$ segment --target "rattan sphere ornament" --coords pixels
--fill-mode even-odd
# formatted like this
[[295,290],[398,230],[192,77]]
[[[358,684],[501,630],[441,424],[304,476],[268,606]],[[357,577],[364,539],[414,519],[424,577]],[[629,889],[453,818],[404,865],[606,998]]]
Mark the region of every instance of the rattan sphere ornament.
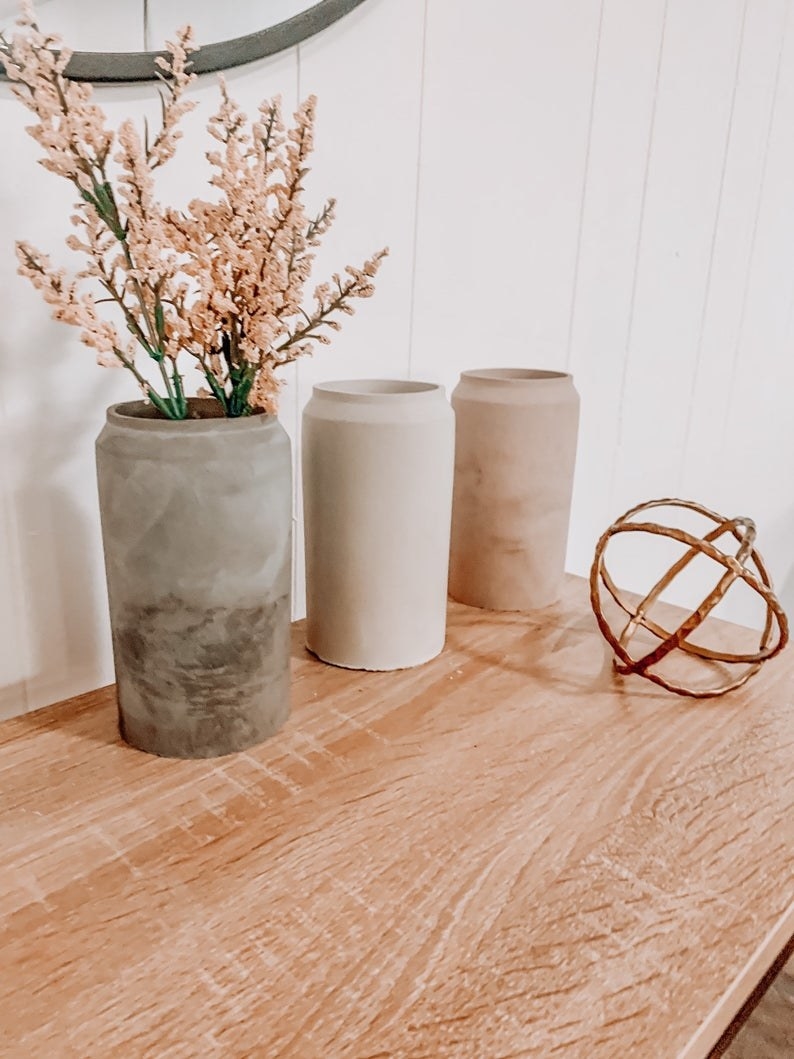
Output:
[[[643,503],[629,510],[607,529],[598,542],[590,574],[590,599],[600,630],[613,649],[615,667],[618,672],[643,676],[671,692],[701,698],[717,696],[741,686],[760,669],[763,663],[778,654],[788,642],[788,624],[786,616],[772,589],[771,581],[761,557],[755,549],[756,526],[747,518],[726,518],[694,502],[668,498]],[[629,599],[616,587],[605,565],[605,554],[611,540],[622,534],[649,534],[667,537],[686,546],[683,554],[637,603]],[[734,653],[712,649],[691,642],[690,638],[733,585],[740,579],[766,602],[766,618],[757,651],[749,653]],[[676,628],[669,630],[651,618],[650,611],[675,578],[699,555],[705,555],[725,569],[713,590]],[[709,664],[741,665],[745,669],[735,678],[731,675],[718,686],[693,689],[660,674],[653,669],[675,650],[702,661],[705,669]],[[659,507],[684,509],[698,513],[716,525],[703,536],[698,537],[680,528],[668,526],[641,518],[646,512]],[[604,615],[602,589],[606,591],[628,620],[617,634]],[[647,630],[657,642],[643,654],[630,652],[635,635],[641,629]],[[733,554],[724,551],[716,542],[728,536],[737,546]]]

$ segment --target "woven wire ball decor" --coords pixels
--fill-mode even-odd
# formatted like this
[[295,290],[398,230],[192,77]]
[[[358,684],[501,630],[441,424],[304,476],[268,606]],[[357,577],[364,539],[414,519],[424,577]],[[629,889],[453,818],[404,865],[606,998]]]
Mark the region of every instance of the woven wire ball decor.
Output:
[[[774,594],[768,573],[761,557],[755,549],[756,526],[749,518],[726,518],[692,501],[673,499],[661,499],[643,503],[629,510],[607,529],[598,541],[590,575],[590,598],[599,628],[613,650],[615,668],[619,673],[640,675],[672,692],[699,698],[713,697],[738,688],[759,670],[764,662],[781,652],[788,640],[788,624],[785,613]],[[605,556],[610,541],[622,534],[651,535],[666,537],[685,546],[684,552],[655,583],[643,598],[636,602],[617,588],[606,567]],[[766,606],[766,616],[757,651],[735,653],[695,644],[690,639],[734,584],[741,580],[762,598]],[[683,617],[678,626],[669,630],[652,618],[650,612],[662,594],[696,557],[704,555],[724,569],[716,584],[699,606]],[[694,689],[653,670],[674,651],[682,651],[708,668],[708,663],[723,663],[725,667],[742,666],[742,672],[736,677],[728,670],[728,676],[715,686]],[[686,510],[697,513],[715,524],[701,538],[679,528],[646,520],[645,513],[660,507]],[[617,634],[604,615],[602,590],[606,591],[627,620]],[[645,653],[631,652],[635,635],[645,629],[654,641]],[[717,545],[724,536],[733,541],[732,554]]]

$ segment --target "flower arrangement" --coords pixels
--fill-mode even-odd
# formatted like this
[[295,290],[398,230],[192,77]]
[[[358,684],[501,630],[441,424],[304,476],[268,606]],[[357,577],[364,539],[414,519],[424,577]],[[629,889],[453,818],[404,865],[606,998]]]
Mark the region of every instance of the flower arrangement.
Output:
[[[0,35],[0,55],[16,96],[38,119],[27,130],[43,149],[42,166],[72,182],[79,196],[70,220],[78,231],[67,238],[67,246],[87,259],[72,280],[29,242],[17,242],[18,269],[42,294],[56,319],[81,327],[81,340],[96,350],[99,364],[129,369],[146,397],[162,416],[180,420],[190,414],[181,367],[184,357],[192,358],[207,383],[198,393],[215,397],[229,418],[276,410],[279,385],[275,369],[330,341],[328,332],[340,330],[340,316],[353,314],[352,300],[373,294],[373,279],[388,249],[379,250],[359,268],[350,266],[315,288],[311,306],[304,309],[303,296],[317,247],[334,220],[336,202],[330,198],[316,217],[309,217],[303,204],[303,183],[312,146],[316,99],[309,96],[294,114],[294,128],[285,129],[279,98],[263,102],[250,125],[220,77],[220,105],[206,126],[216,144],[206,154],[216,195],[212,200],[194,198],[184,210],[162,207],[155,198],[155,172],[173,157],[180,137],[179,122],[196,104],[185,96],[195,75],[190,73],[191,28],[182,28],[157,61],[161,85],[161,124],[153,137],[145,123],[143,137],[129,119],[112,132],[88,85],[69,80],[64,73],[71,54],[57,36],[43,34],[26,4],[11,41]],[[135,360],[141,349],[156,364],[153,383]],[[108,303],[111,319],[101,318],[99,305]]]

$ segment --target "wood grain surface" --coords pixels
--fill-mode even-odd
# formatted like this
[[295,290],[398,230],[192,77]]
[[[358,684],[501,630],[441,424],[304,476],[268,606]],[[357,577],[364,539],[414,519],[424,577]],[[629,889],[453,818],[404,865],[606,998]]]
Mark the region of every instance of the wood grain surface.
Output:
[[507,1059],[511,1057],[705,1057],[794,930],[793,819],[794,668],[788,650],[740,692],[705,703],[680,699],[639,679],[617,677],[589,610],[585,582],[571,578],[561,603],[537,615],[490,614],[451,604],[447,647],[439,659],[411,671],[366,674],[325,667],[302,650],[302,626],[295,626],[293,716],[279,735],[255,750],[212,761],[173,761],[148,756],[119,743],[111,688],[0,725],[0,1055],[12,1057],[263,1057],[267,1059]]

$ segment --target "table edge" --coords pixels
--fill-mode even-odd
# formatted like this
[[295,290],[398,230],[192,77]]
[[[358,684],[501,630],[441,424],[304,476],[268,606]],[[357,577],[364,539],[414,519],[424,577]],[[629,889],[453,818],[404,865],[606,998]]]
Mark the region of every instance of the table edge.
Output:
[[794,938],[794,903],[792,903],[778,920],[717,1002],[698,1029],[679,1053],[676,1059],[709,1059],[722,1053],[713,1051],[720,1043],[747,1001]]

